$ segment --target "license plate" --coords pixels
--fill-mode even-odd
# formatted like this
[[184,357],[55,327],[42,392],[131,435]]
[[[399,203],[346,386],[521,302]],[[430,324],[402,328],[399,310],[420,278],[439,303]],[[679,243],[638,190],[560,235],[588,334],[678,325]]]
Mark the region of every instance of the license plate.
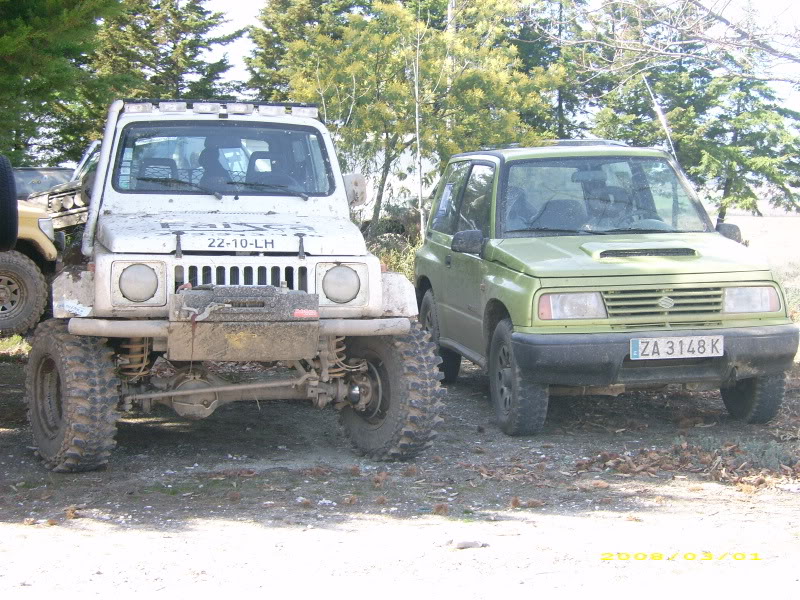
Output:
[[714,357],[723,355],[723,336],[688,336],[684,337],[639,338],[630,340],[630,356],[632,360],[672,359],[677,358],[691,358]]

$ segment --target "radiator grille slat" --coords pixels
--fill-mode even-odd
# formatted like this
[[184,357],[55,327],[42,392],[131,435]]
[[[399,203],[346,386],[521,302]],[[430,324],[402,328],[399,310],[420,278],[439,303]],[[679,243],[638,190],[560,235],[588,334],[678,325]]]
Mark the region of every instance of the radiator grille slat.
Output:
[[665,326],[676,318],[685,318],[690,315],[715,315],[721,313],[723,302],[723,289],[718,287],[711,288],[660,289],[652,290],[646,289],[606,290],[601,292],[610,318],[643,317],[652,315],[654,324],[659,323]]
[[290,266],[217,266],[197,264],[177,265],[174,269],[175,288],[188,283],[193,286],[202,285],[272,286],[277,287],[283,286],[293,290],[309,291],[308,268],[304,266],[300,267]]

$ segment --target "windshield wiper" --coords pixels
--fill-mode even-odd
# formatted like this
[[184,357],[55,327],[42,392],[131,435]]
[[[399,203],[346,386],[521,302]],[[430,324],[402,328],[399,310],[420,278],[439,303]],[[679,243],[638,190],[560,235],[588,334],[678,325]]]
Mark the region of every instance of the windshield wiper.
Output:
[[287,185],[254,182],[242,182],[228,181],[227,184],[241,186],[252,187],[275,190],[279,191],[286,192],[290,195],[293,195],[301,198],[306,201],[310,198],[308,195],[301,191],[290,189]]
[[186,185],[192,188],[206,193],[213,196],[219,200],[220,200],[224,197],[220,192],[212,190],[195,183],[174,178],[143,177],[138,177],[137,180],[140,181],[155,182],[167,184],[175,184]]
[[604,231],[583,229],[566,229],[558,228],[537,227],[533,228],[522,228],[510,230],[507,230],[506,233],[522,232],[545,232],[568,233],[582,234],[599,235],[604,235],[608,232]]

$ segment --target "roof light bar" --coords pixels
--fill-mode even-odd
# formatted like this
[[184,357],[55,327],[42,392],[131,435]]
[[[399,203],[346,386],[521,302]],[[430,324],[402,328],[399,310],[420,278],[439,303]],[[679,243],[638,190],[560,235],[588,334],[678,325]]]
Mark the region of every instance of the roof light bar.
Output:
[[229,114],[251,114],[254,110],[254,105],[247,103],[228,103],[226,107]]
[[221,110],[221,104],[216,102],[194,102],[193,105],[193,112],[201,114],[206,114],[219,113]]
[[258,108],[259,115],[264,116],[286,116],[286,107],[282,105],[260,105]]
[[141,103],[126,103],[124,107],[125,111],[129,113],[149,113],[153,112],[154,108],[153,104],[148,102]]
[[317,119],[319,114],[318,108],[309,106],[292,106],[291,109],[292,115],[298,117],[304,117]]
[[159,103],[159,108],[160,112],[185,112],[187,109],[187,103],[178,101],[163,101]]

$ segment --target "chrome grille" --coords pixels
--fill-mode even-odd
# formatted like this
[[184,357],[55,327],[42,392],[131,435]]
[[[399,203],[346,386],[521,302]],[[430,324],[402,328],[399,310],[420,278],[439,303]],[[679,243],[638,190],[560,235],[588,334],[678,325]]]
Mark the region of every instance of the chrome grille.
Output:
[[309,291],[308,268],[304,266],[299,267],[288,265],[255,265],[251,266],[233,265],[224,265],[192,264],[188,263],[176,265],[174,269],[174,279],[175,289],[188,282],[193,286],[202,285],[268,286],[283,287],[294,290]]
[[695,315],[719,314],[722,310],[723,298],[722,288],[696,288],[664,289],[640,289],[608,290],[601,292],[610,318],[640,318],[644,317],[657,322],[678,320]]

